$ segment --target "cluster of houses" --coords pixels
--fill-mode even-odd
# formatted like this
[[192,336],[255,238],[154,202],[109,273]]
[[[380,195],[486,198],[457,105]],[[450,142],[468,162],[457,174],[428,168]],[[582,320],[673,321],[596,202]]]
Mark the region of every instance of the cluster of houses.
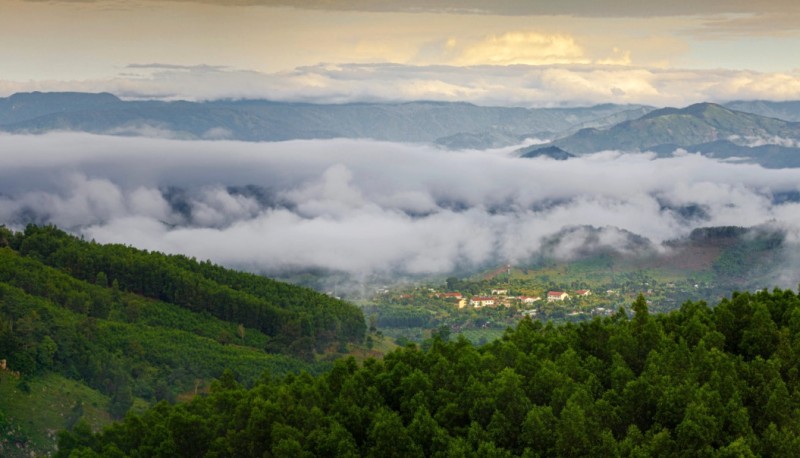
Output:
[[[569,300],[571,296],[567,293],[562,291],[550,291],[547,295],[547,301],[550,302]],[[586,289],[576,290],[574,294],[577,297],[586,297],[592,294],[590,290]]]
[[[508,307],[515,301],[520,305],[531,305],[541,300],[541,297],[535,296],[509,296],[507,289],[496,289],[491,291],[491,295],[487,296],[474,296],[468,300],[459,292],[436,293],[435,296],[439,298],[450,299],[456,301],[459,309],[463,309],[468,305],[474,308],[491,307],[495,307],[502,305]],[[562,291],[551,291],[547,293],[547,301],[549,302],[570,300],[570,295]],[[591,295],[591,290],[579,290],[574,293],[575,296],[584,297]]]

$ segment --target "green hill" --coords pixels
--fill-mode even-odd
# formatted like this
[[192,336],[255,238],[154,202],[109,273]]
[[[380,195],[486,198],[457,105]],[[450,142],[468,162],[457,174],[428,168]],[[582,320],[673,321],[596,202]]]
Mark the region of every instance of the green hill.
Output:
[[[712,103],[699,103],[681,109],[665,108],[652,111],[637,119],[619,123],[609,128],[591,128],[583,129],[569,136],[555,140],[550,145],[577,154],[586,154],[606,150],[635,151],[654,151],[670,155],[676,148],[683,148],[693,152],[697,151],[717,157],[744,156],[762,164],[761,156],[769,152],[768,166],[796,165],[799,150],[793,145],[800,141],[800,123],[793,122],[737,111]],[[540,146],[519,150],[520,155],[524,156]],[[763,151],[764,145],[778,147],[779,151]]]
[[800,298],[791,291],[735,294],[712,308],[701,302],[688,302],[672,313],[652,316],[642,295],[632,304],[630,317],[623,309],[611,317],[561,327],[525,319],[494,342],[477,348],[463,338],[450,342],[445,334],[438,335],[420,349],[413,344],[388,354],[382,361],[368,360],[360,366],[352,359],[338,361],[330,371],[316,377],[304,374],[264,380],[251,389],[243,389],[229,373],[214,384],[209,395],[181,405],[160,404],[141,415],[133,415],[95,435],[64,432],[59,437],[59,455],[95,456],[379,456],[384,457],[509,456],[800,456],[800,319]]
[[[3,370],[0,374],[0,397],[3,401],[0,418],[0,453],[4,456],[30,456],[30,451],[43,452],[55,450],[56,442],[56,434],[59,430],[67,428],[71,429],[81,420],[92,429],[98,430],[112,422],[112,417],[107,411],[110,398],[82,383],[52,372],[37,377],[22,384],[9,372]],[[131,410],[142,410],[146,403],[138,399],[138,405]]]
[[[207,382],[229,369],[245,383],[253,383],[263,375],[302,371],[318,372],[317,356],[362,340],[366,326],[361,311],[354,306],[313,291],[250,274],[236,272],[180,256],[168,256],[118,245],[102,245],[77,239],[53,227],[30,226],[18,234],[0,227],[0,359],[5,359],[7,367],[2,383],[17,384],[23,394],[52,375],[74,380],[106,397],[107,401],[93,400],[99,409],[119,419],[139,398],[143,402],[174,401],[184,393],[194,394],[207,389]],[[52,411],[21,411],[0,399],[0,412],[16,433],[13,440],[39,452],[48,450],[40,432],[52,428]],[[39,395],[33,394],[27,405],[33,410]],[[13,419],[30,418],[22,424]]]
[[780,101],[780,102],[761,100],[754,100],[750,101],[735,101],[726,103],[725,106],[733,110],[741,111],[769,117],[781,119],[794,122],[800,122],[800,101]]

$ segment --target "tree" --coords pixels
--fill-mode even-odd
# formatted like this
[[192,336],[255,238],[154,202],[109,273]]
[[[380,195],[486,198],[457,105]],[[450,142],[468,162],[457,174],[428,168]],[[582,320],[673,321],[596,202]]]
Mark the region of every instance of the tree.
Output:
[[50,370],[53,365],[54,356],[59,348],[50,335],[46,335],[39,344],[37,348],[37,361],[40,366],[40,369],[45,370]]
[[556,448],[558,456],[570,456],[574,457],[585,456],[591,456],[590,452],[592,443],[587,431],[587,427],[586,414],[583,408],[570,400],[561,412],[556,431]]
[[439,339],[443,342],[449,342],[451,334],[450,326],[446,325],[440,325],[433,333],[432,337],[435,339]]
[[640,293],[634,302],[631,307],[634,313],[633,322],[634,329],[641,331],[649,320],[649,312],[647,302],[644,296]]
[[[58,458],[65,458],[73,455],[70,453],[75,449],[79,449],[83,447],[88,447],[93,442],[93,438],[91,426],[83,419],[77,422],[71,431],[63,430],[59,432],[57,437],[58,447],[58,451],[55,456]],[[75,455],[80,456],[77,452]]]
[[677,441],[677,446],[683,450],[703,451],[705,453],[712,449],[712,445],[716,440],[720,431],[719,419],[714,417],[711,413],[709,409],[702,400],[698,399],[691,402],[687,407],[685,416],[682,422],[676,427]]
[[208,419],[189,413],[182,409],[175,409],[172,413],[167,422],[170,434],[177,450],[180,455],[188,458],[193,457],[203,456],[207,450],[211,439],[209,426],[207,424]]
[[95,284],[100,287],[104,288],[108,287],[108,278],[105,272],[101,271],[97,273],[95,280]]
[[65,421],[65,426],[67,430],[72,430],[79,420],[83,419],[84,412],[82,400],[78,400],[73,406],[70,411],[70,412]]
[[458,278],[454,277],[448,277],[446,280],[446,288],[450,291],[456,291],[460,290],[461,282]]
[[245,328],[243,324],[239,323],[237,327],[237,332],[243,344],[244,344],[245,330]]
[[766,305],[760,302],[753,303],[753,312],[748,324],[742,333],[740,347],[743,353],[750,358],[757,356],[767,359],[775,351],[778,341],[778,330],[776,325],[772,318]]
[[315,456],[322,456],[355,458],[360,456],[357,446],[351,434],[339,423],[332,419],[330,426],[325,429],[317,429],[309,435],[309,441],[312,445],[313,452]]
[[378,458],[409,457],[422,456],[422,451],[417,444],[414,443],[403,425],[398,414],[385,408],[381,408],[373,417],[372,425],[369,430],[368,439],[369,443],[368,456]]
[[533,405],[527,414],[525,420],[522,425],[521,434],[522,444],[538,452],[543,456],[548,455],[553,455],[552,451],[555,445],[555,427],[557,420],[552,411],[551,406],[545,406]]
[[522,377],[509,367],[501,371],[490,386],[489,391],[494,397],[494,414],[487,429],[492,435],[495,442],[499,445],[510,449],[515,447],[519,442],[520,429],[531,407],[531,403],[523,389],[524,383]]
[[115,419],[122,419],[133,404],[133,397],[130,385],[126,382],[125,382],[117,386],[110,400],[109,411]]
[[420,406],[418,410],[415,412],[414,417],[408,427],[408,433],[413,442],[420,447],[425,456],[432,456],[438,453],[445,453],[447,449],[449,438],[445,430],[441,428],[425,406]]

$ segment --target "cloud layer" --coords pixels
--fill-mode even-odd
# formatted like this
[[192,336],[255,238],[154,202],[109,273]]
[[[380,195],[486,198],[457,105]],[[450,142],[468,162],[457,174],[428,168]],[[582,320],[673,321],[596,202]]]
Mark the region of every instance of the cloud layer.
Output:
[[[763,73],[754,71],[661,69],[595,64],[582,65],[432,66],[417,66],[394,64],[321,64],[273,74],[203,66],[138,65],[130,70],[142,73],[100,81],[57,81],[21,82],[0,81],[0,96],[23,91],[108,91],[125,98],[204,100],[226,98],[257,98],[286,101],[329,103],[426,100],[471,102],[484,105],[542,107],[586,105],[600,103],[638,103],[659,106],[682,106],[703,101],[723,102],[733,100],[785,100],[800,99],[800,73]],[[550,55],[547,46],[526,58],[531,59],[561,59],[568,55],[578,63],[582,58],[579,49],[569,49],[573,43],[567,38],[523,34],[497,37],[477,47],[464,50],[459,59],[468,59],[516,40],[543,40],[560,52]],[[627,59],[624,55],[607,57],[609,61]]]
[[[444,151],[422,146],[350,140],[300,141],[267,144],[104,137],[81,134],[51,134],[43,136],[0,136],[0,221],[16,227],[27,222],[53,223],[100,242],[119,242],[149,249],[185,254],[259,272],[326,269],[358,274],[387,273],[416,274],[443,273],[500,262],[523,262],[538,254],[553,236],[568,229],[567,234],[549,253],[568,259],[590,239],[592,245],[626,251],[630,241],[629,232],[658,242],[682,236],[699,226],[777,224],[795,233],[800,226],[800,204],[772,197],[800,190],[800,169],[768,170],[753,165],[719,162],[692,154],[657,160],[653,155],[606,152],[562,162],[545,159],[528,160],[511,156],[508,151]],[[586,234],[583,225],[599,228]]]
[[4,0],[0,18],[0,60],[6,63],[0,86],[0,95],[33,90],[107,91],[133,98],[201,99],[251,97],[294,101],[455,100],[487,104],[534,106],[612,102],[681,105],[697,102],[750,98],[781,100],[800,98],[799,77],[791,50],[800,47],[800,3],[789,0],[674,2],[648,0],[637,2],[576,0],[561,2],[511,0],[494,2],[413,1],[374,1],[190,0],[166,2],[155,0],[54,0],[42,1]]
[[[756,14],[797,11],[797,4],[791,0],[763,0],[759,2],[746,2],[738,0],[706,0],[702,2],[665,2],[657,0],[641,0],[637,2],[599,2],[595,0],[577,0],[558,2],[519,0],[497,0],[490,2],[479,0],[415,0],[391,1],[337,0],[181,0],[190,3],[203,3],[224,6],[285,6],[303,9],[318,9],[364,11],[418,12],[449,12],[470,14],[531,15],[567,15],[597,17],[660,16],[706,14]],[[101,3],[109,0],[76,0]],[[70,2],[75,0],[49,0],[53,1]]]
[[800,4],[792,0],[763,0],[756,2],[736,0],[705,0],[701,2],[649,0],[640,0],[636,2],[583,0],[559,1],[499,0],[488,2],[481,0],[407,0],[401,1],[319,0],[181,0],[190,3],[201,3],[225,6],[251,6],[290,7],[309,10],[350,11],[416,13],[434,13],[513,16],[531,17],[536,16],[566,16],[596,18],[649,18],[683,16],[698,16],[710,18],[695,32],[722,36],[729,33],[763,35],[797,32],[797,23],[800,18]]

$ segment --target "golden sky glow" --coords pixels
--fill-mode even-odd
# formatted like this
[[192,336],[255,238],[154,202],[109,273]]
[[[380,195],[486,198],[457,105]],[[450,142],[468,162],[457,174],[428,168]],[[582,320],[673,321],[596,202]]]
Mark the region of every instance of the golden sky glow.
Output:
[[[658,69],[700,71],[723,69],[755,75],[760,87],[783,78],[793,83],[800,64],[793,50],[800,49],[800,28],[796,5],[781,1],[747,3],[731,0],[698,3],[695,15],[687,2],[677,2],[669,10],[654,1],[651,17],[641,5],[626,12],[623,1],[596,2],[574,0],[557,7],[544,3],[509,0],[497,2],[487,14],[466,14],[482,2],[368,2],[364,1],[298,2],[257,0],[225,1],[177,1],[135,0],[57,1],[3,0],[0,5],[0,92],[29,88],[87,86],[96,81],[98,90],[127,84],[133,93],[137,84],[164,74],[165,65],[224,69],[227,73],[248,72],[285,78],[294,72],[302,74],[290,84],[294,88],[300,80],[328,86],[330,76],[319,78],[302,69],[321,65],[396,64],[405,72],[430,66],[470,67],[483,66],[589,66],[596,70],[636,75],[636,69]],[[418,75],[415,87],[458,87],[467,92],[489,90]],[[617,90],[640,88],[652,84],[645,80],[618,81]],[[149,71],[141,66],[158,63],[159,72]],[[200,88],[185,97],[205,97]],[[765,22],[771,17],[776,24],[772,29]],[[571,72],[571,80],[585,77]]]

